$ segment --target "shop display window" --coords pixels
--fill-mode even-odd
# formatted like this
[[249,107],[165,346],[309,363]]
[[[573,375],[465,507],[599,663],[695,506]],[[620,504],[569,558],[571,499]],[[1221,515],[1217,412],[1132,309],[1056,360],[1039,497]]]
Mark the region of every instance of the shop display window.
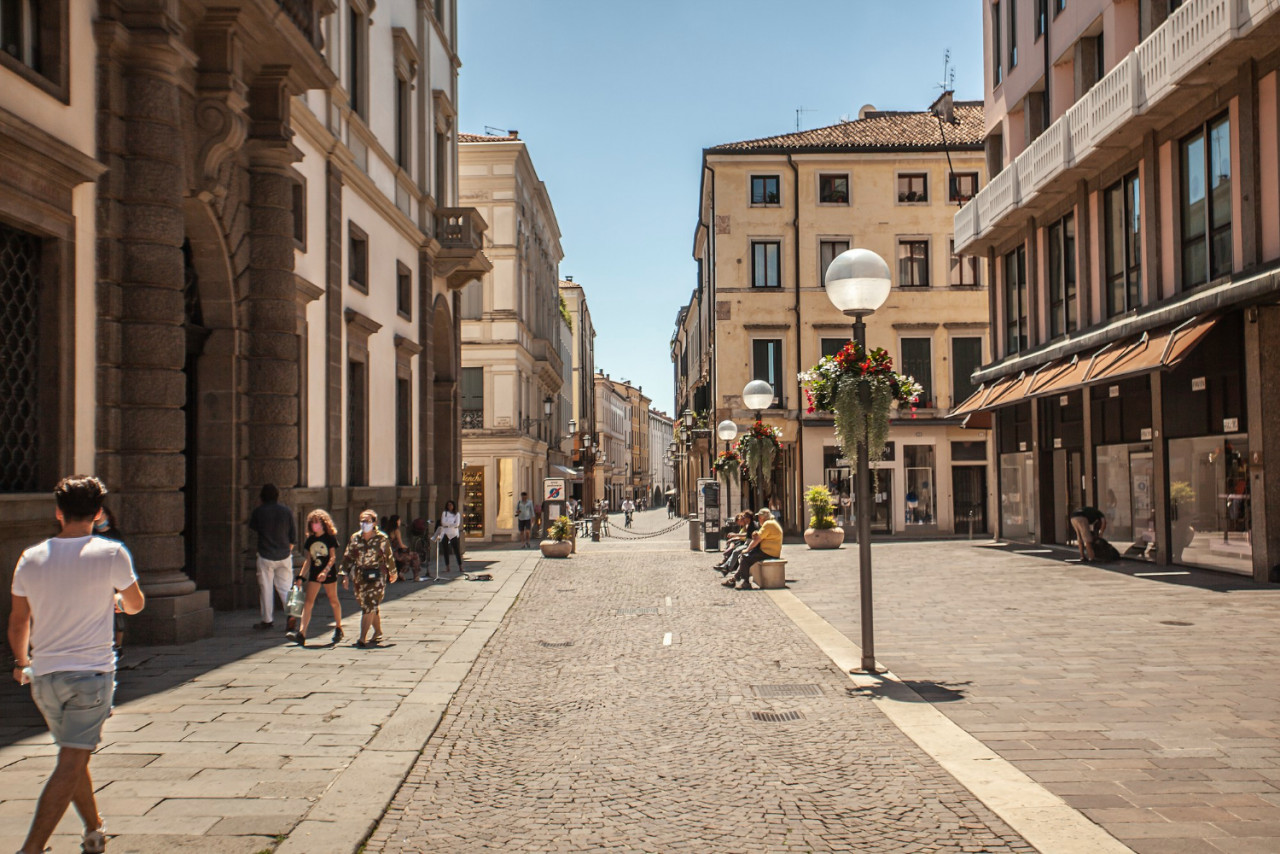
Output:
[[1033,471],[1033,456],[1031,452],[1004,453],[1000,457],[1000,507],[1003,536],[1008,539],[1023,540],[1033,539],[1036,533],[1035,491],[1036,487]]
[[909,527],[915,525],[936,525],[936,493],[935,450],[933,445],[903,445],[903,460],[906,479],[905,508],[905,524]]
[[1252,553],[1248,434],[1234,434],[1172,440],[1168,443],[1171,561],[1178,563],[1252,575]]

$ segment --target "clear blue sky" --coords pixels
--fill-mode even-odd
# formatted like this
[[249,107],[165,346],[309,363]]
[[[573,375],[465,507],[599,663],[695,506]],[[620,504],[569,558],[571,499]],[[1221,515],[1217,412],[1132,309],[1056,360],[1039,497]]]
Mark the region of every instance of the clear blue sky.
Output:
[[672,376],[669,345],[677,309],[688,301],[697,276],[691,256],[702,149],[720,143],[795,131],[797,108],[804,107],[802,129],[834,124],[869,102],[882,109],[926,109],[939,92],[946,49],[950,48],[957,99],[982,98],[980,0],[652,0],[642,3],[601,0],[459,0],[460,130],[482,134],[485,128],[518,129],[551,196],[561,230],[565,256],[559,271],[584,285],[595,324],[597,368],[641,385],[658,409],[672,410]]

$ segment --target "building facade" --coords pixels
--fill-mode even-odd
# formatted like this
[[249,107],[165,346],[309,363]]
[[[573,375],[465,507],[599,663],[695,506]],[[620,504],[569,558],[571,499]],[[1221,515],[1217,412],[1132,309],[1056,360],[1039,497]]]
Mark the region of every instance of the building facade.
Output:
[[595,478],[594,488],[597,501],[603,500],[607,509],[616,511],[629,494],[632,432],[632,420],[628,395],[623,390],[623,385],[614,381],[600,369],[594,375],[596,415],[596,434],[593,444],[597,451],[594,464]]
[[744,433],[757,415],[743,407],[740,390],[752,379],[765,379],[775,390],[774,405],[761,414],[763,421],[782,430],[782,450],[768,490],[732,490],[731,506],[771,499],[779,506],[784,527],[795,533],[808,524],[802,498],[806,486],[827,484],[850,516],[853,489],[850,463],[837,444],[831,417],[808,412],[797,374],[843,347],[851,337],[850,321],[830,304],[822,280],[832,258],[853,246],[873,250],[890,264],[893,287],[886,305],[867,319],[868,346],[886,348],[899,370],[914,375],[925,389],[916,406],[897,411],[883,460],[873,461],[876,477],[873,529],[922,535],[985,530],[989,513],[987,432],[966,429],[949,416],[953,407],[970,395],[969,375],[989,354],[985,265],[957,259],[951,250],[951,220],[958,203],[984,184],[982,104],[951,101],[949,93],[929,112],[887,112],[865,107],[859,119],[804,132],[716,146],[705,150],[694,250],[700,279],[688,305],[681,310],[673,340],[678,414],[693,413],[681,489],[686,509],[697,477],[709,477],[710,462],[722,445],[713,432],[720,421],[733,420]]
[[466,493],[463,509],[465,537],[478,541],[511,541],[519,538],[514,507],[523,491],[537,504],[542,498],[544,477],[566,475],[559,444],[568,436],[569,400],[563,399],[565,322],[561,314],[558,266],[563,255],[560,232],[548,191],[537,174],[525,143],[514,132],[507,136],[460,136],[460,196],[491,224],[485,251],[494,269],[464,290],[461,297],[462,337],[462,436]]
[[300,515],[315,506],[328,507],[346,533],[363,507],[410,517],[436,514],[443,499],[459,494],[456,291],[486,268],[479,241],[485,222],[456,204],[456,8],[452,0],[371,2],[252,2],[227,8],[114,0],[97,4],[14,4],[17,53],[0,53],[0,134],[8,167],[0,181],[0,236],[8,249],[3,275],[3,359],[51,381],[0,387],[0,398],[28,403],[5,408],[0,571],[7,576],[19,551],[47,533],[53,483],[69,471],[96,471],[113,491],[109,501],[135,559],[149,608],[130,623],[138,641],[184,641],[210,632],[214,608],[241,607],[258,598],[246,521],[263,483],[273,482]]
[[675,484],[675,473],[672,459],[668,451],[674,440],[674,421],[663,412],[651,408],[647,413],[648,423],[648,479],[650,484],[648,498],[649,506],[659,506],[665,503]]
[[577,474],[574,480],[573,497],[582,503],[584,507],[592,507],[597,496],[595,489],[595,449],[596,427],[594,342],[596,335],[583,286],[567,276],[560,284],[560,292],[570,324],[570,383],[568,387],[571,398],[571,465]]
[[1128,555],[1156,562],[1193,565],[1276,581],[1280,554],[1280,476],[1269,476],[1264,464],[1280,439],[1280,424],[1265,404],[1278,388],[1280,330],[1280,81],[1280,16],[1274,3],[1245,0],[1210,2],[1072,0],[1050,4],[982,0],[986,64],[986,145],[993,179],[955,218],[955,241],[964,255],[985,258],[995,273],[989,313],[996,333],[993,357],[973,378],[982,388],[963,408],[993,422],[999,451],[1000,535],[1045,544],[1071,542],[1066,516],[1082,503],[1097,506],[1107,517],[1106,536]]

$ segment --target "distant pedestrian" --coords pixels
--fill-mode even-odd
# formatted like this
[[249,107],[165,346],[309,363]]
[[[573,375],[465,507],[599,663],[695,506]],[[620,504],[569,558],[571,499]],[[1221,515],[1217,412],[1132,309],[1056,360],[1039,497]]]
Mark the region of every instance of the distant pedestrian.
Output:
[[[387,583],[396,579],[396,567],[389,539],[378,527],[378,516],[373,510],[365,509],[360,515],[360,530],[351,536],[343,558],[340,570],[345,588],[351,588],[354,579],[355,596],[362,612],[358,647],[376,646],[383,638],[379,607],[383,600]],[[372,639],[365,640],[371,627],[373,631]]]
[[1078,546],[1082,561],[1091,561],[1095,560],[1094,544],[1096,537],[1105,531],[1107,524],[1106,515],[1093,506],[1083,506],[1074,511],[1069,518],[1071,524],[1076,533]]
[[385,530],[389,537],[400,578],[402,580],[414,580],[421,574],[421,558],[417,553],[406,545],[403,539],[402,520],[398,515],[392,515]]
[[532,529],[535,506],[528,496],[528,492],[522,492],[521,497],[515,508],[522,547],[529,548],[529,542]]
[[292,553],[297,541],[296,523],[291,509],[278,502],[279,492],[275,485],[268,483],[263,486],[260,493],[261,504],[253,511],[249,524],[250,529],[257,534],[257,573],[260,589],[261,621],[253,627],[264,631],[273,628],[274,599],[272,593],[278,594],[282,605],[286,602],[293,580]]
[[[436,535],[441,545],[441,552],[438,556],[443,563],[445,571],[448,572],[449,555],[453,553],[460,573],[462,568],[462,556],[460,548],[460,529],[461,519],[460,515],[456,510],[456,503],[452,500],[448,500],[445,505]],[[440,563],[437,563],[437,578],[441,569]]]
[[102,725],[110,714],[115,686],[116,659],[112,649],[113,630],[112,605],[114,599],[127,614],[140,613],[145,603],[128,550],[121,543],[92,535],[107,490],[96,477],[78,475],[62,479],[55,489],[56,517],[62,529],[59,534],[23,552],[13,574],[8,641],[13,654],[13,677],[20,685],[30,682],[32,695],[59,750],[56,765],[39,798],[29,833],[19,854],[41,853],[71,802],[85,825],[81,851],[96,854],[106,851],[106,826],[98,811],[88,762],[100,742]]
[[290,636],[301,646],[305,646],[307,630],[319,592],[323,589],[328,599],[336,625],[331,642],[336,645],[344,636],[339,598],[337,590],[338,572],[337,562],[341,547],[335,526],[330,515],[324,509],[315,509],[308,515],[305,525],[308,535],[303,544],[303,551],[306,562],[298,578],[299,583],[305,583],[305,601],[304,608],[297,630]]
[[633,515],[637,506],[635,502],[629,497],[622,502],[622,510],[624,514],[624,528],[632,528]]

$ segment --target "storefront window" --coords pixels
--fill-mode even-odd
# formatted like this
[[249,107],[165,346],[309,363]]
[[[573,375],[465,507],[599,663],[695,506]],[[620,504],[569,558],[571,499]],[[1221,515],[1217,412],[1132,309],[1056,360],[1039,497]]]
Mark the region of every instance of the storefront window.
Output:
[[935,453],[933,445],[904,445],[903,461],[906,478],[905,509],[905,524],[909,527],[913,525],[936,525],[936,501]]
[[1033,475],[1033,461],[1031,452],[1001,454],[1000,459],[1000,496],[1003,537],[1010,539],[1026,540],[1034,538],[1036,532],[1035,515],[1035,483]]
[[485,504],[484,500],[485,480],[483,467],[466,467],[463,474],[463,503],[462,522],[465,536],[469,538],[483,538],[485,534]]
[[1251,515],[1248,469],[1248,436],[1243,434],[1173,440],[1169,442],[1169,483],[1171,558],[1173,562],[1252,575]]

